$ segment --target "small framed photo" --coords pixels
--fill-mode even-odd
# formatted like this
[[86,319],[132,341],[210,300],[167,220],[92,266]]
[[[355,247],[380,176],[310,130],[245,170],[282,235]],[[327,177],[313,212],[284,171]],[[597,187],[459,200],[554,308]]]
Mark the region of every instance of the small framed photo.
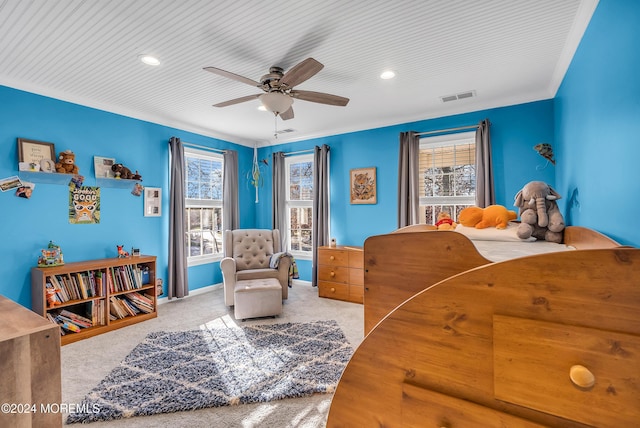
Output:
[[162,213],[161,212],[162,189],[158,188],[144,187],[144,216],[149,217],[160,217]]
[[115,173],[112,169],[112,167],[115,163],[115,158],[110,158],[99,156],[94,156],[94,162],[95,178],[115,178]]
[[38,165],[38,169],[44,159],[55,163],[56,158],[55,147],[53,143],[37,141],[28,139],[18,138],[18,150],[19,162],[30,164]]
[[351,204],[377,204],[376,175],[376,167],[367,167],[369,168],[350,169],[350,200]]
[[0,191],[4,192],[20,188],[25,186],[25,185],[20,179],[18,176],[12,176],[0,180]]

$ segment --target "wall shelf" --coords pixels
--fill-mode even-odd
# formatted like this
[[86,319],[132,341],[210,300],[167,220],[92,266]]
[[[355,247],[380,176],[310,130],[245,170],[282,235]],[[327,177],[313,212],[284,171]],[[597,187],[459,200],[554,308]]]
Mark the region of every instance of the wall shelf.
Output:
[[[22,180],[28,182],[47,184],[68,185],[71,181],[73,174],[36,171],[19,171],[18,177]],[[127,189],[132,190],[136,183],[141,183],[140,180],[121,179],[109,178],[102,178],[96,177],[96,187],[114,188]],[[84,185],[87,185],[86,179]]]
[[30,171],[19,171],[19,178],[24,181],[38,183],[49,184],[53,184],[68,185],[73,177],[73,174],[58,173],[52,172]]
[[141,180],[122,179],[108,178],[104,178],[96,177],[96,186],[101,187],[106,187],[127,189],[132,190],[136,183],[141,183]]

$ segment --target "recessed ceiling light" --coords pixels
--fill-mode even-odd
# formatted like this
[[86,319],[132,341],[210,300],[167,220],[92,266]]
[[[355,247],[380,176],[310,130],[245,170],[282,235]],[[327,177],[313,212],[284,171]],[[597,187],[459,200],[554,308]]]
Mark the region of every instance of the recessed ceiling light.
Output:
[[386,80],[394,78],[396,76],[395,72],[391,70],[386,70],[388,71],[384,71],[380,76],[380,78]]
[[152,55],[144,54],[143,55],[139,55],[139,60],[145,64],[152,66],[157,66],[160,64],[160,60]]
[[264,105],[260,105],[257,109],[261,111],[267,111],[266,107]]

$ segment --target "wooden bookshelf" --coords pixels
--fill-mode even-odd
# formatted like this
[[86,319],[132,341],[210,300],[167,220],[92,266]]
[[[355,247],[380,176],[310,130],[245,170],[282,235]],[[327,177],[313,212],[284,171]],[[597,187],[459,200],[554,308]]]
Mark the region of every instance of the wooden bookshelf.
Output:
[[31,272],[32,290],[32,310],[43,317],[60,325],[61,345],[70,343],[153,318],[157,317],[157,297],[155,284],[156,272],[156,257],[142,255],[123,258],[113,258],[69,263],[53,267],[34,267]]

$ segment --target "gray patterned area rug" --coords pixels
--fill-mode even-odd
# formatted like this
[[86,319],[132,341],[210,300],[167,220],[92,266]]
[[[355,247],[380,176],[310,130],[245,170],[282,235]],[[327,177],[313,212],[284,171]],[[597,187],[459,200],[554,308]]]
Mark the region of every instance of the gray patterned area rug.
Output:
[[150,333],[116,368],[87,395],[79,407],[88,412],[69,414],[67,423],[100,421],[229,405],[260,402],[332,392],[335,388],[353,350],[335,320],[304,323],[289,323],[235,327],[217,327],[204,330]]

